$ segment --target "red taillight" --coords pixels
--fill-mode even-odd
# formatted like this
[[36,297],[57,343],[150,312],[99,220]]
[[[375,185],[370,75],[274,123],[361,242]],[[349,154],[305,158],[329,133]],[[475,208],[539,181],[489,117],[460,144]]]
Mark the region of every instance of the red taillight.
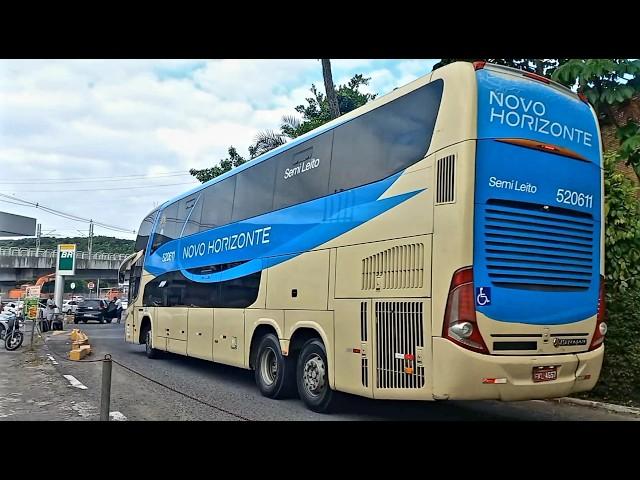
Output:
[[523,76],[542,82],[547,84],[551,83],[549,79],[543,76],[534,73],[528,72],[523,72]]
[[475,61],[474,63],[473,61],[473,66],[476,71],[482,69],[483,69],[486,64],[486,61]]
[[482,337],[476,320],[474,287],[473,286],[473,267],[465,267],[455,272],[452,279],[445,312],[442,336],[467,349],[482,353],[489,353]]
[[578,96],[583,102],[588,104],[589,102],[586,96],[582,92],[578,92]]
[[604,279],[601,275],[600,280],[599,294],[597,312],[597,320],[593,337],[589,350],[593,350],[599,347],[604,341],[607,330],[607,325],[605,322],[605,294]]
[[546,144],[541,144],[540,146],[542,149],[554,152],[558,152],[558,148],[554,146]]

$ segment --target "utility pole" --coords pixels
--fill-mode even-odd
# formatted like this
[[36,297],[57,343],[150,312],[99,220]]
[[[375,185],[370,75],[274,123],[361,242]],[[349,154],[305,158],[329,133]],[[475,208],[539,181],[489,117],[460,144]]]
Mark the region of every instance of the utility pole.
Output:
[[91,219],[90,221],[89,228],[88,244],[89,262],[91,259],[92,250],[93,234],[93,223]]
[[41,224],[39,223],[37,224],[36,239],[36,258],[39,254],[39,252],[41,241],[41,236],[42,232],[41,231]]

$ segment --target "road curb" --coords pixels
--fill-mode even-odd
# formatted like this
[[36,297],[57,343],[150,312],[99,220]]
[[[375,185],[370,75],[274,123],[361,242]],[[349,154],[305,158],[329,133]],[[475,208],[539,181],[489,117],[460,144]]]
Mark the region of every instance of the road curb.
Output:
[[570,404],[606,410],[617,413],[631,414],[640,416],[640,408],[629,407],[601,402],[565,397],[550,400],[550,401],[567,404]]

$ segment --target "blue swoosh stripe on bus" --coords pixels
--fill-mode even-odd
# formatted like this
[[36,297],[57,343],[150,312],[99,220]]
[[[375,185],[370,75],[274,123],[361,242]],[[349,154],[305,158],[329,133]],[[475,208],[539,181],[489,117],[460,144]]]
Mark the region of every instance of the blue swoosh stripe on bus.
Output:
[[[213,282],[237,278],[278,264],[341,235],[405,201],[423,190],[404,193],[396,196],[380,199],[381,195],[398,179],[402,172],[381,181],[262,215],[170,242],[162,246],[147,259],[146,268],[151,274],[158,275],[169,271],[180,270],[188,278],[202,282]],[[193,244],[206,244],[220,238],[245,231],[271,227],[269,242],[263,245],[253,245],[247,248],[201,255],[196,258],[182,258],[183,248]],[[221,272],[204,275],[195,274],[187,271],[199,267],[241,261],[251,259],[241,265]],[[161,261],[163,253],[177,250],[176,260],[165,263]]]
[[[241,265],[218,273],[207,275],[196,275],[182,269],[183,275],[192,280],[205,283],[230,280],[250,274],[281,263],[337,237],[368,221],[420,192],[420,190],[360,205],[354,208],[357,212],[353,220],[336,224],[326,223],[320,223],[302,233],[285,244],[267,252],[268,258],[260,258],[252,260]],[[278,255],[282,252],[290,251],[293,249],[301,251],[296,254]]]

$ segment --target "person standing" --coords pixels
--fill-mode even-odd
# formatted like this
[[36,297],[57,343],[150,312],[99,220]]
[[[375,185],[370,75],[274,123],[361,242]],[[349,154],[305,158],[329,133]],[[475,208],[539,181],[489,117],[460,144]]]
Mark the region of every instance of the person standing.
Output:
[[49,298],[46,303],[46,317],[49,322],[53,320],[55,312],[55,310],[57,306],[54,301],[54,296],[53,294],[49,294]]
[[118,294],[116,294],[115,299],[116,306],[117,308],[116,313],[117,323],[121,323],[121,316],[123,308],[122,307],[122,302]]

